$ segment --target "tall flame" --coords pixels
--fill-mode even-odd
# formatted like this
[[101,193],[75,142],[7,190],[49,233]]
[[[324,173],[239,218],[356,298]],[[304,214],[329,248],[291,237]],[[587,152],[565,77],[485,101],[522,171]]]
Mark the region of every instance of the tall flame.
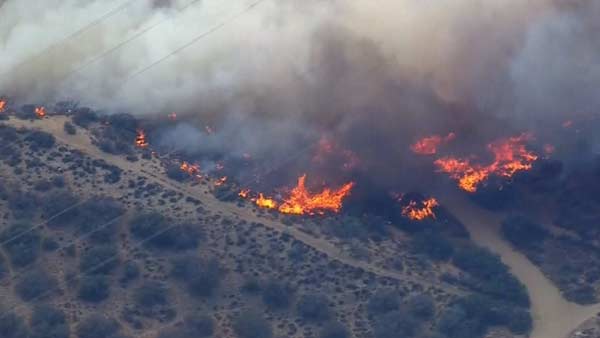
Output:
[[439,206],[438,202],[435,198],[431,197],[431,198],[424,200],[420,202],[412,201],[407,205],[402,208],[402,215],[412,220],[419,221],[429,218],[435,219],[436,215],[433,209]]
[[349,195],[354,185],[353,182],[347,183],[340,188],[335,190],[326,187],[321,193],[311,194],[305,187],[306,175],[302,175],[298,180],[296,187],[292,189],[289,197],[280,205],[279,210],[280,212],[288,214],[307,214],[322,213],[325,211],[339,212],[341,210],[343,199]]
[[472,164],[470,160],[451,157],[447,157],[436,160],[435,164],[440,172],[447,173],[452,178],[457,180],[460,188],[468,192],[475,192],[480,184],[484,181],[491,175],[495,175],[510,178],[517,172],[531,169],[532,165],[539,157],[533,153],[527,150],[525,146],[525,142],[531,139],[531,135],[526,133],[519,136],[503,139],[492,143],[487,146],[487,149],[494,154],[494,160],[491,164],[487,165]]
[[427,137],[421,139],[410,146],[411,150],[415,153],[421,155],[433,155],[437,153],[440,145],[447,143],[453,140],[457,136],[452,132],[445,137],[438,135],[434,135]]
[[39,119],[44,118],[46,116],[46,112],[45,107],[41,106],[43,107],[36,107],[35,109],[35,113]]
[[149,143],[147,142],[145,133],[142,129],[138,129],[137,131],[137,135],[135,141],[135,145],[140,148],[145,148],[149,146]]

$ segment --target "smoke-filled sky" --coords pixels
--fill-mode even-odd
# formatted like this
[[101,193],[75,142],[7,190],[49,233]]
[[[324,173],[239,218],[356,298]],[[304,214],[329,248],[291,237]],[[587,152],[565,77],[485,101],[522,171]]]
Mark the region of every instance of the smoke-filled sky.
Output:
[[[173,110],[195,122],[166,133],[165,140],[196,140],[196,146],[203,147],[198,126],[209,123],[217,126],[220,141],[209,145],[236,152],[268,153],[275,151],[288,152],[304,142],[329,134],[374,163],[382,163],[380,170],[398,170],[381,158],[401,158],[414,137],[453,130],[471,140],[490,139],[500,134],[555,123],[579,114],[597,113],[600,101],[600,1],[518,0],[311,0],[305,1],[265,0],[245,13],[251,0],[202,0],[189,5],[192,0],[115,0],[5,0],[0,7],[0,93],[22,101],[43,103],[72,99],[110,112],[124,111],[140,115],[163,115]],[[223,23],[221,27],[180,52],[134,77],[130,77],[202,34]],[[112,11],[117,13],[74,37],[74,32]],[[149,27],[153,28],[133,39]]]

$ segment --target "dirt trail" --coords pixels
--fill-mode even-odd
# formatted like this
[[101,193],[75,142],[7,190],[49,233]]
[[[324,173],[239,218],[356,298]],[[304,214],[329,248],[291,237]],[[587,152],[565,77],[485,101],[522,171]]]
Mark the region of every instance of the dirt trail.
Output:
[[15,127],[33,128],[53,134],[60,143],[66,144],[85,153],[89,156],[102,159],[126,171],[131,170],[161,185],[187,196],[195,198],[201,201],[208,210],[219,211],[224,215],[233,215],[249,222],[257,222],[279,232],[286,233],[305,244],[335,260],[352,267],[359,268],[379,276],[410,282],[426,287],[443,290],[451,294],[466,294],[464,290],[448,284],[381,268],[367,262],[349,257],[340,249],[327,240],[310,235],[301,231],[297,228],[287,226],[276,220],[266,217],[259,216],[246,207],[239,207],[233,203],[221,202],[208,192],[206,186],[184,184],[164,178],[163,170],[158,171],[153,167],[148,167],[151,163],[144,160],[131,162],[122,157],[105,153],[93,145],[88,135],[81,130],[75,135],[69,135],[64,132],[63,125],[67,118],[63,116],[54,116],[43,120],[23,120],[12,118],[6,122]]
[[522,254],[516,251],[501,237],[500,230],[502,215],[485,210],[474,205],[464,194],[453,189],[445,189],[445,192],[439,192],[435,195],[440,199],[441,204],[447,207],[459,219],[465,224],[474,241],[500,255],[504,263],[508,265],[515,276],[527,287],[532,303],[532,314],[534,318],[534,329],[530,338],[564,338],[586,320],[600,312],[600,304],[589,306],[582,306],[566,301],[557,287],[532,263]]

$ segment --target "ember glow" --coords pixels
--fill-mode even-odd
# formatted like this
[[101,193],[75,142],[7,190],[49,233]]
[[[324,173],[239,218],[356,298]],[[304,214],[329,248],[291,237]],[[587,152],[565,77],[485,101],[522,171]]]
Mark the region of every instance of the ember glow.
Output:
[[180,166],[180,169],[190,175],[195,175],[197,176],[200,172],[200,170],[199,165],[195,164],[191,164],[185,161],[183,161]]
[[44,118],[46,116],[46,112],[45,107],[36,107],[35,109],[35,113],[39,119]]
[[137,137],[136,135],[135,143],[136,147],[141,148],[146,148],[150,145],[149,144],[146,139],[146,136],[144,131],[140,129],[138,129],[137,132]]
[[228,179],[227,176],[223,176],[223,177],[218,178],[215,183],[215,186],[220,186],[226,183],[227,179]]
[[293,188],[289,196],[279,207],[280,212],[288,214],[321,214],[327,211],[338,212],[341,210],[343,201],[350,193],[354,185],[352,181],[335,190],[328,188],[323,189],[320,193],[313,194],[308,191],[305,185],[306,179],[306,175],[302,175],[298,180],[296,187]]
[[0,112],[3,112],[6,106],[6,101],[2,100],[0,100]]
[[427,199],[420,202],[412,201],[407,205],[402,208],[402,215],[412,220],[417,221],[421,221],[428,218],[432,218],[435,219],[436,217],[434,209],[440,205],[434,197]]
[[249,197],[250,191],[249,189],[242,189],[238,194],[239,197],[244,198],[244,199]]
[[411,145],[411,150],[415,153],[421,155],[433,155],[437,153],[440,145],[445,144],[455,139],[456,135],[452,132],[444,137],[439,135],[435,135],[423,138]]
[[492,143],[487,146],[488,150],[494,154],[494,162],[488,165],[473,164],[470,159],[465,159],[450,157],[441,158],[435,161],[438,171],[446,173],[452,178],[458,181],[459,187],[468,192],[475,192],[480,184],[486,180],[489,176],[494,175],[509,178],[513,176],[516,172],[530,170],[533,164],[539,157],[533,153],[527,150],[525,144],[531,138],[531,134],[521,134],[523,135],[500,140]]

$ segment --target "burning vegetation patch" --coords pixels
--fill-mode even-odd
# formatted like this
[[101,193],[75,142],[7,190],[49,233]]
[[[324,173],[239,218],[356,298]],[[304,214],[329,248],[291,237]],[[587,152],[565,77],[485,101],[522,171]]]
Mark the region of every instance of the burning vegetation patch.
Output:
[[491,164],[485,165],[474,163],[469,158],[447,157],[440,158],[434,162],[439,171],[447,174],[452,178],[458,181],[458,186],[462,189],[471,193],[476,192],[479,186],[491,176],[497,176],[507,178],[511,178],[516,172],[530,170],[534,162],[539,158],[536,154],[526,148],[526,143],[533,138],[530,134],[525,133],[518,136],[499,140],[492,143],[488,144],[487,148],[493,155],[494,160]]
[[438,152],[438,148],[442,145],[450,142],[455,139],[456,135],[452,132],[445,136],[434,135],[422,138],[410,146],[411,150],[415,153],[421,155],[434,155]]

